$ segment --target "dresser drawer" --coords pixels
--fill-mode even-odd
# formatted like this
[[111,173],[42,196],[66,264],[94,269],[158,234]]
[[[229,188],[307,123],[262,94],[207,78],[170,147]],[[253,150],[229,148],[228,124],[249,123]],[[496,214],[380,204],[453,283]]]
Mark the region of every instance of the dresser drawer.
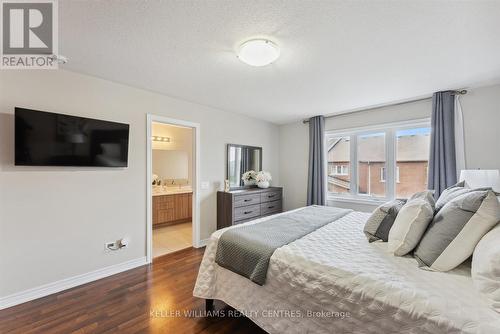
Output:
[[283,190],[281,187],[271,187],[264,189],[255,187],[246,189],[239,189],[227,192],[221,191],[217,191],[217,229],[225,228],[233,225],[240,224],[257,219],[261,217],[279,213],[283,210],[282,204]]
[[281,199],[281,191],[271,191],[263,193],[259,196],[261,196],[260,201],[261,199],[261,203],[269,202],[271,201],[275,201]]
[[260,198],[260,194],[249,194],[247,195],[242,195],[234,196],[234,206],[235,208],[245,206],[257,204],[261,203]]
[[274,213],[281,212],[282,208],[282,202],[281,200],[277,200],[277,201],[268,202],[266,203],[262,203],[260,207],[261,211],[261,215],[266,215]]
[[248,206],[235,208],[234,213],[234,221],[244,220],[247,219],[260,216],[261,212],[260,208],[260,204],[255,204],[257,205],[250,205]]

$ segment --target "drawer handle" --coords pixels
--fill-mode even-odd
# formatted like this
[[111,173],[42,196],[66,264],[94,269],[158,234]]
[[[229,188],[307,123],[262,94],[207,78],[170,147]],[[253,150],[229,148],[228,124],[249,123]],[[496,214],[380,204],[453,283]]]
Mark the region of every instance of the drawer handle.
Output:
[[268,209],[270,209],[274,208],[274,206],[268,206]]
[[252,199],[245,199],[244,202],[248,202],[253,200]]
[[244,214],[249,214],[253,212],[254,211],[245,211]]
[[276,195],[272,194],[274,195],[268,195],[268,198],[272,198]]

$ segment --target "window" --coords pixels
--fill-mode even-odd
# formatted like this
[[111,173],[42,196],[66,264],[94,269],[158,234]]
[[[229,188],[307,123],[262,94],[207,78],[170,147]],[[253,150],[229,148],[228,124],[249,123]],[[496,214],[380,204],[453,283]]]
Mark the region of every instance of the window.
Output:
[[377,200],[381,201],[396,198],[406,198],[419,191],[426,189],[430,138],[430,120],[412,122],[395,123],[379,128],[364,128],[343,132],[327,132],[326,138],[327,142],[328,172],[327,178],[329,195],[335,197],[341,197],[353,199]]
[[348,175],[348,170],[349,170],[347,165],[331,165],[330,171],[330,175]]
[[350,193],[350,176],[349,172],[350,158],[350,137],[329,137],[327,143],[328,155],[327,153],[329,175],[327,176],[328,180],[328,191],[331,193],[341,194],[342,193]]
[[396,188],[396,197],[401,198],[407,198],[416,192],[425,190],[427,186],[428,163],[430,144],[430,127],[423,127],[419,128],[412,128],[396,131],[396,158],[397,168],[403,170],[402,179],[398,178]]
[[[380,182],[385,182],[386,180],[386,168],[384,167],[382,167],[380,173]],[[400,170],[398,165],[396,168],[396,182],[399,183],[400,181],[399,176]]]
[[384,182],[380,182],[381,178],[380,171],[386,166],[386,149],[385,132],[377,132],[357,136],[357,140],[358,180],[358,194],[376,197],[386,197],[386,188]]

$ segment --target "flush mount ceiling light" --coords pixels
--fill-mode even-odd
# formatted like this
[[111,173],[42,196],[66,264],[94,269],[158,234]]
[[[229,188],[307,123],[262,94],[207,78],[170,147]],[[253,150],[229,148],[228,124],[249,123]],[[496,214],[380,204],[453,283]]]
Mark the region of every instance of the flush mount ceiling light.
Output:
[[249,65],[258,67],[267,65],[272,63],[279,57],[280,53],[279,47],[271,41],[264,39],[253,39],[248,41],[241,44],[238,50],[238,58],[243,62]]

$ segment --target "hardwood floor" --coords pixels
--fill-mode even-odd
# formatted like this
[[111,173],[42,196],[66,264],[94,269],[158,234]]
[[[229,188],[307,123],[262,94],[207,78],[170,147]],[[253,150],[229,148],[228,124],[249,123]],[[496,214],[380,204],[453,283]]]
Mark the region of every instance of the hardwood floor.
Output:
[[[190,248],[155,259],[154,264],[138,268],[36,300],[0,311],[0,333],[117,333],[208,333],[266,333],[248,319],[243,317],[203,317],[205,306],[204,300],[193,297],[192,292],[204,249]],[[216,309],[227,308],[224,304],[216,301]],[[197,312],[196,316],[184,316],[184,312]],[[175,316],[176,311],[180,312],[181,316]]]

